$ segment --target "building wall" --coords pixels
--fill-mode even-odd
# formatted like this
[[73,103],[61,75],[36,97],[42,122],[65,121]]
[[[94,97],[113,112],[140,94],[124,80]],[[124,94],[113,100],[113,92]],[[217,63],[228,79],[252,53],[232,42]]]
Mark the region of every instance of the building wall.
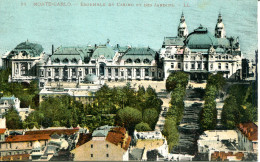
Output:
[[140,139],[136,140],[136,146],[134,147],[142,149],[145,147],[145,149],[152,150],[152,149],[156,149],[163,145],[164,143],[164,139]]
[[126,159],[128,159],[128,154],[125,154],[127,151],[121,148],[121,146],[117,146],[103,139],[101,140],[92,140],[71,151],[74,155],[74,161],[118,161],[122,161]]
[[[21,154],[30,153],[33,145],[34,141],[30,141],[26,142],[0,142],[0,156],[12,155]],[[39,141],[41,145],[42,146],[46,146],[48,140],[43,140]]]

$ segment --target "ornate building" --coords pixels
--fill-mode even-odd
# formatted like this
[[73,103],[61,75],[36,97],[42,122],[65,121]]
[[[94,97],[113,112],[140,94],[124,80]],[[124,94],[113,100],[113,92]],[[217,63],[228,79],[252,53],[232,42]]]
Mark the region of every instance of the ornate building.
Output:
[[222,16],[219,14],[217,22],[215,29],[215,37],[207,29],[201,25],[196,29],[192,33],[188,34],[187,25],[186,26],[184,15],[182,14],[179,25],[178,30],[178,37],[165,37],[160,53],[161,58],[163,58],[164,62],[164,79],[166,79],[171,72],[178,71],[184,71],[190,73],[190,79],[194,79],[203,80],[207,78],[208,73],[216,74],[218,72],[222,72],[226,78],[236,78],[240,76],[241,70],[241,60],[242,60],[239,42],[238,38],[230,37],[226,37],[224,25],[222,21]]

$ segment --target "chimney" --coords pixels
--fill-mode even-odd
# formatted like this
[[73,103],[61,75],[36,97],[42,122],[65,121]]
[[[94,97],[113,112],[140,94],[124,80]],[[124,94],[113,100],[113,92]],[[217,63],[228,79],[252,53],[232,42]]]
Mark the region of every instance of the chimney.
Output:
[[54,53],[54,45],[52,43],[52,56]]

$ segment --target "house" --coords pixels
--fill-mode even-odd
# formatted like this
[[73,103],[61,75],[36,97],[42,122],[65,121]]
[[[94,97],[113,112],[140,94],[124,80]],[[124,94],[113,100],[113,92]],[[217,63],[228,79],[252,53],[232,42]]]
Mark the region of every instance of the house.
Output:
[[238,146],[240,150],[242,150],[257,153],[258,151],[258,127],[255,123],[249,122],[251,123],[241,123],[237,126],[238,140]]
[[30,154],[31,151],[33,147],[33,145],[36,141],[40,143],[42,146],[46,146],[48,141],[50,140],[50,136],[46,134],[42,134],[38,135],[9,135],[9,136],[5,138],[5,141],[1,141],[0,144],[0,156],[14,155],[23,154]]
[[164,158],[167,157],[168,153],[168,148],[167,141],[164,137],[160,131],[151,131],[137,132],[135,129],[134,134],[134,139],[135,145],[132,149],[136,148],[141,149],[145,148],[144,151],[143,159],[148,159],[147,154],[150,151],[156,150],[158,151],[158,155],[164,157]]
[[128,149],[131,141],[131,137],[127,133],[125,128],[120,127],[106,126],[108,125],[97,128],[95,131],[93,131],[91,139],[90,140],[90,136],[83,138],[82,136],[81,140],[85,140],[87,142],[83,144],[82,143],[84,142],[79,141],[76,148],[70,152],[75,155],[74,156],[74,161],[99,161],[103,160],[108,161],[127,161],[129,156],[129,154]]

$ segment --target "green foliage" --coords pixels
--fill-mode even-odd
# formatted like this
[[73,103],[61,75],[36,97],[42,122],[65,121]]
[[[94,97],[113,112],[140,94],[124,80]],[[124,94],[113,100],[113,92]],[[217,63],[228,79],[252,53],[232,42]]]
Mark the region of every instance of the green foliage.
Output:
[[135,126],[135,129],[138,131],[151,131],[152,130],[149,125],[149,124],[142,122],[138,124]]
[[121,125],[125,126],[128,130],[130,130],[136,127],[135,126],[135,125],[142,121],[142,113],[138,110],[130,107],[126,107],[118,111],[117,115],[118,115]]
[[187,74],[184,72],[179,71],[177,72],[171,73],[168,77],[166,81],[166,90],[169,92],[173,91],[177,86],[177,85],[181,85],[182,87],[186,87],[188,83],[189,78],[188,74]]
[[17,110],[16,112],[15,108],[12,108],[8,110],[4,115],[4,116],[6,119],[6,127],[9,129],[21,129],[23,126],[20,116],[19,117]]
[[154,128],[156,124],[158,117],[159,114],[158,113],[156,109],[154,108],[150,109],[145,109],[143,113],[143,122],[148,123],[151,128]]
[[212,74],[208,77],[207,84],[205,91],[205,95],[204,100],[205,101],[204,106],[201,111],[200,114],[200,125],[203,130],[211,130],[216,128],[217,120],[217,113],[216,104],[215,100],[219,93],[219,91],[221,91],[226,83],[225,78],[223,78],[223,74],[222,73],[218,73],[215,75]]
[[171,90],[171,97],[170,106],[167,115],[163,131],[162,132],[164,136],[165,134],[169,147],[169,151],[170,153],[173,147],[173,146],[178,145],[179,137],[178,127],[179,123],[182,119],[183,116],[184,106],[183,100],[185,96],[186,92],[186,87],[188,83],[188,76],[186,73],[182,72],[177,72],[170,74],[166,81],[166,88],[169,93]]
[[237,124],[242,123],[251,122],[255,122],[258,120],[257,107],[257,102],[255,97],[257,96],[257,92],[254,87],[255,87],[254,83],[250,84],[252,85],[240,84],[236,84],[229,87],[229,97],[225,100],[222,112],[222,122],[225,127],[229,129],[235,128]]

